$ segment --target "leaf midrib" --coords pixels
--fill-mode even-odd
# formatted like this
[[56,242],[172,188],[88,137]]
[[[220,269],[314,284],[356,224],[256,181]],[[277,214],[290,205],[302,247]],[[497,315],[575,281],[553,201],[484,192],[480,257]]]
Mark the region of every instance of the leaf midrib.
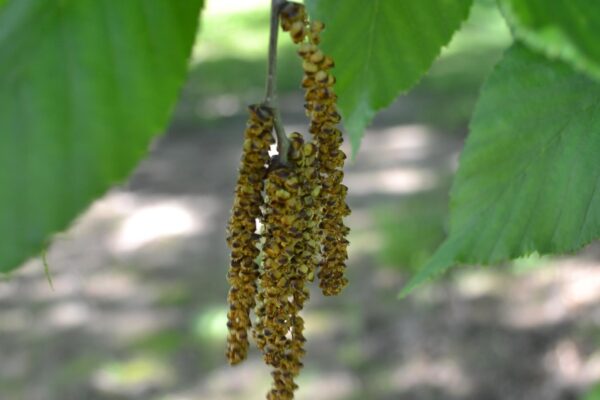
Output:
[[372,63],[372,54],[376,35],[375,34],[375,28],[378,17],[379,8],[381,0],[373,0],[373,12],[369,31],[368,36],[369,37],[366,52],[366,60],[363,70],[363,74],[365,78],[363,82],[367,90],[362,90],[361,93],[362,93],[360,101],[357,103],[365,103],[369,104],[369,98],[370,94],[368,89],[371,87],[371,78],[370,70],[372,70],[371,61]]

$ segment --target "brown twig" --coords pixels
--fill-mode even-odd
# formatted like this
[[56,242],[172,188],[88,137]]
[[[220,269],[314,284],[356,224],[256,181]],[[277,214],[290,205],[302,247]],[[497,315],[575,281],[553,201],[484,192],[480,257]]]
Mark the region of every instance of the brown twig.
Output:
[[277,148],[279,155],[279,159],[282,164],[287,164],[287,157],[290,144],[284,129],[279,110],[277,106],[276,93],[277,65],[277,45],[279,26],[279,13],[282,6],[287,2],[284,0],[271,0],[270,32],[269,39],[268,59],[266,83],[265,97],[263,103],[263,105],[271,109],[273,114],[275,131],[277,140]]

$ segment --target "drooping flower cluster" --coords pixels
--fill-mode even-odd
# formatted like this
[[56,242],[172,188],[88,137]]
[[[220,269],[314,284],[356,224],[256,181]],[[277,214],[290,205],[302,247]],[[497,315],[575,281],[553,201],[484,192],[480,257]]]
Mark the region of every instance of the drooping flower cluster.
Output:
[[337,295],[348,283],[345,274],[349,230],[342,219],[349,214],[350,210],[345,200],[348,187],[342,184],[344,163],[346,156],[340,148],[343,140],[342,133],[337,127],[341,119],[336,107],[337,97],[333,90],[335,79],[329,70],[335,66],[332,58],[324,54],[318,46],[320,42],[320,35],[324,28],[324,23],[317,21],[309,22],[303,5],[296,3],[287,3],[281,11],[282,30],[288,30],[294,42],[301,43],[298,52],[303,61],[304,75],[302,85],[305,89],[306,112],[310,119],[309,130],[313,135],[318,151],[319,169],[322,187],[320,202],[322,206],[321,236],[322,244],[322,258],[318,274],[319,285],[325,295]]
[[251,327],[250,313],[255,304],[259,268],[255,260],[259,254],[258,246],[260,237],[256,232],[256,219],[261,216],[262,195],[266,170],[265,166],[269,158],[268,149],[274,141],[272,136],[273,118],[269,109],[258,105],[253,105],[248,108],[250,114],[244,135],[243,153],[235,192],[234,203],[228,227],[227,243],[231,249],[231,260],[228,276],[228,280],[230,287],[228,298],[230,309],[228,313],[228,343],[227,356],[230,364],[236,364],[244,360],[247,356],[249,343],[248,338],[248,331]]
[[[268,157],[274,122],[273,112],[267,106],[251,106],[232,214],[228,228],[228,243],[231,249],[231,262],[228,278],[230,285],[228,323],[229,330],[227,355],[231,364],[237,364],[247,357],[250,330],[267,364],[273,367],[273,386],[266,397],[271,400],[292,400],[297,387],[295,379],[303,366],[302,360],[305,353],[304,321],[300,313],[309,297],[308,284],[317,276],[324,295],[337,295],[346,284],[345,269],[348,229],[341,219],[350,213],[345,201],[347,189],[342,183],[345,155],[340,149],[342,134],[336,127],[340,120],[335,104],[337,98],[332,89],[335,80],[329,72],[334,61],[319,50],[318,45],[324,25],[318,22],[309,23],[303,5],[287,2],[280,11],[283,31],[289,31],[293,41],[298,44],[305,74],[302,85],[306,90],[306,107],[313,141],[306,144],[300,132],[289,135],[290,149],[284,164],[278,156]],[[252,326],[250,315],[252,308],[257,319]]]

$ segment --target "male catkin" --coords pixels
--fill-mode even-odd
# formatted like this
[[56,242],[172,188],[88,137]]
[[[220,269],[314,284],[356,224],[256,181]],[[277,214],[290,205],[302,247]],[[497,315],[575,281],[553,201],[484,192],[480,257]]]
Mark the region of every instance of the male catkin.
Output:
[[[249,329],[266,363],[272,367],[273,385],[266,397],[271,400],[292,400],[297,386],[295,380],[303,366],[302,360],[305,352],[304,320],[300,314],[310,296],[308,284],[318,277],[321,290],[326,295],[337,295],[348,283],[345,275],[349,229],[344,225],[343,218],[351,212],[345,201],[347,187],[342,184],[345,155],[341,149],[342,133],[337,127],[341,118],[336,108],[337,97],[332,89],[335,81],[329,70],[335,66],[333,60],[319,49],[320,35],[325,25],[317,21],[309,22],[304,6],[298,3],[286,2],[279,11],[281,26],[298,46],[304,72],[302,87],[306,88],[305,105],[312,141],[306,143],[301,133],[293,132],[287,139],[289,146],[287,157],[269,156],[268,151],[273,141],[273,129],[278,114],[265,105],[249,106],[250,116],[246,129],[241,163],[232,212],[228,227],[228,243],[231,249],[231,262],[228,278],[230,285],[228,323],[229,332],[227,356],[231,364],[236,364],[247,358]],[[253,308],[256,319],[253,327],[249,316]],[[261,231],[257,232],[256,221],[260,221]]]
[[319,171],[322,188],[319,201],[322,207],[322,219],[320,224],[322,247],[322,258],[318,274],[320,287],[325,295],[337,295],[348,283],[345,275],[348,242],[346,238],[349,232],[342,219],[351,212],[345,201],[347,187],[341,183],[343,178],[343,167],[346,156],[340,148],[343,140],[341,131],[336,128],[342,118],[336,108],[337,97],[333,90],[335,79],[329,70],[334,67],[334,61],[319,49],[320,35],[324,28],[323,22],[315,21],[309,23],[303,6],[296,3],[289,3],[281,10],[282,29],[289,31],[295,43],[301,43],[298,52],[303,61],[304,75],[302,85],[305,89],[306,112],[310,119],[309,130],[313,135],[318,151]]
[[269,158],[268,149],[274,141],[271,132],[273,128],[273,118],[269,110],[258,105],[253,105],[248,108],[250,114],[244,136],[243,152],[235,194],[231,217],[227,229],[228,233],[227,242],[231,250],[231,260],[228,276],[230,287],[228,298],[230,309],[228,313],[228,343],[227,356],[230,364],[236,364],[247,358],[248,344],[248,331],[251,327],[250,312],[254,306],[257,287],[257,280],[259,273],[258,266],[255,261],[259,254],[258,243],[260,238],[256,231],[256,219],[261,216],[262,193],[266,171],[265,165]]

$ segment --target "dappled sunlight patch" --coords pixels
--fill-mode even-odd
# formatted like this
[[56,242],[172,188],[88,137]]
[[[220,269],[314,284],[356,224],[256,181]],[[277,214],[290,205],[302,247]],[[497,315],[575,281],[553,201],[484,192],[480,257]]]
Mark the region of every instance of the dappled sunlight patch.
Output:
[[91,310],[86,302],[73,300],[71,301],[65,301],[53,304],[45,311],[45,325],[57,329],[68,329],[84,325],[88,323],[92,316]]
[[[556,343],[545,355],[544,360],[543,367],[545,371],[558,385],[566,387],[574,387],[583,388],[590,387],[600,381],[600,351],[587,355],[579,344],[570,338],[565,338]],[[591,398],[585,397],[586,400],[595,400],[596,397]]]
[[514,303],[506,306],[504,310],[503,320],[508,326],[520,329],[528,329],[555,324],[568,317],[566,310],[563,306],[560,301],[553,300],[541,301],[532,301],[531,300],[523,302],[519,307]]
[[453,282],[457,292],[460,296],[466,299],[476,299],[484,296],[501,295],[506,283],[506,276],[499,273],[498,271],[489,269],[470,269],[457,274],[456,273]]
[[503,318],[508,325],[519,328],[529,328],[553,324],[571,318],[588,307],[600,302],[600,272],[595,261],[582,258],[564,258],[566,259],[548,260],[543,268],[532,271],[526,275],[511,288],[511,295],[503,313]]
[[[130,192],[118,190],[112,191],[106,196],[94,202],[86,214],[86,216],[94,217],[92,219],[108,219],[118,217],[124,217],[132,213],[139,205],[139,200],[137,196]],[[91,218],[87,218],[84,220],[90,220]]]
[[[155,245],[172,246],[184,243],[179,239],[197,235],[206,235],[213,229],[215,213],[219,211],[221,206],[218,200],[212,196],[199,195],[193,196],[171,196],[141,195],[125,192],[115,192],[95,204],[86,216],[87,223],[92,224],[101,221],[112,221],[112,227],[107,233],[106,247],[113,255],[120,256],[138,253],[142,253],[146,246]],[[157,261],[171,257],[172,249],[163,248],[159,254],[153,255],[153,259]]]
[[565,265],[562,269],[559,277],[560,281],[555,290],[556,295],[564,304],[568,308],[570,313],[577,311],[588,305],[592,305],[600,301],[600,271],[596,262],[591,262],[587,265],[583,264],[578,260],[576,267],[575,262]]
[[235,95],[223,94],[224,95],[214,96],[207,100],[198,104],[199,109],[196,111],[197,115],[210,115],[216,117],[229,117],[239,113],[242,108],[242,99]]
[[86,215],[84,222],[92,228],[101,221],[110,221],[114,227],[111,231],[106,245],[109,250],[116,255],[135,253],[147,245],[165,243],[172,239],[177,239],[194,235],[207,234],[214,226],[212,219],[221,206],[218,200],[212,196],[199,195],[193,196],[174,196],[142,195],[129,192],[116,191],[95,203]]
[[315,339],[322,337],[330,336],[343,329],[343,327],[348,324],[344,315],[333,311],[308,309],[301,312],[305,322],[305,336],[308,338]]
[[141,208],[135,212],[125,220],[116,236],[113,247],[116,252],[131,252],[153,241],[169,237],[183,235],[188,235],[202,230],[206,227],[198,218],[184,206],[176,202],[167,202],[146,206]]
[[436,135],[427,125],[417,124],[412,125],[399,125],[388,128],[382,129],[365,136],[361,144],[361,162],[375,162],[379,163],[391,160],[398,161],[414,161],[422,159],[426,157],[435,151],[435,144]]
[[234,368],[227,367],[215,369],[206,375],[202,376],[200,382],[191,389],[167,395],[165,399],[174,400],[181,398],[186,399],[197,400],[201,399],[222,400],[236,400],[259,399],[264,397],[264,393],[268,388],[270,383],[268,369],[259,359],[249,359],[243,364],[238,365]]
[[[349,257],[353,259],[358,259],[364,255],[376,253],[381,248],[383,240],[379,232],[372,230],[366,230],[358,231],[352,230],[349,236],[349,239],[352,244],[348,250]],[[349,224],[351,224],[351,218],[349,218]]]
[[342,371],[318,371],[313,369],[307,368],[303,375],[298,379],[299,389],[296,396],[297,400],[311,400],[315,399],[324,400],[339,400],[351,398],[351,396],[359,390],[360,384],[357,377],[350,372]]
[[450,359],[433,359],[423,355],[417,355],[391,370],[388,384],[392,390],[402,392],[414,390],[424,386],[436,387],[444,390],[444,392],[456,396],[467,396],[473,391],[473,383],[470,378],[468,373],[454,360]]
[[408,194],[431,189],[437,185],[438,181],[438,177],[436,173],[429,169],[405,167],[393,167],[384,169],[358,172],[350,171],[346,173],[345,181],[348,187],[352,197],[374,194]]
[[114,233],[108,240],[108,247],[114,254],[124,254],[136,252],[147,245],[169,239],[208,233],[213,227],[212,219],[221,206],[218,200],[212,196],[199,195],[193,196],[185,196],[143,195],[127,192],[117,191],[95,203],[86,215],[85,222],[89,225],[97,224],[100,220],[111,221],[116,225]]
[[554,376],[556,382],[563,385],[568,385],[581,384],[582,374],[584,362],[583,357],[575,342],[570,339],[564,339],[556,343],[550,351],[544,356],[544,365],[550,375]]
[[140,396],[162,387],[172,384],[175,380],[175,372],[172,367],[165,363],[162,359],[146,356],[139,356],[123,361],[113,361],[102,366],[94,375],[92,380],[95,388],[106,395],[121,396]]
[[[373,216],[369,208],[364,208],[356,207],[347,218],[348,225],[353,227],[348,237],[351,244],[348,249],[349,259],[356,260],[362,259],[361,257],[375,253],[381,248],[382,242],[382,238],[379,231],[375,229],[374,224]],[[356,267],[360,266],[358,262]]]

